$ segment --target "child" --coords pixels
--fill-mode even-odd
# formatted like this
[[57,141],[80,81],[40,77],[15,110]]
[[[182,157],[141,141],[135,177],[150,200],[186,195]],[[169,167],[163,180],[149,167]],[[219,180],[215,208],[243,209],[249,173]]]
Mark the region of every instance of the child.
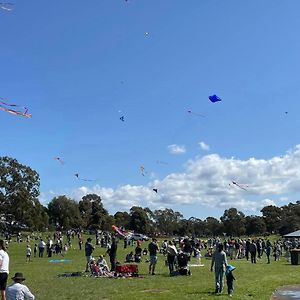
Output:
[[26,250],[26,262],[30,262],[31,260],[31,255],[32,251],[29,244],[28,243]]
[[233,280],[235,280],[234,275],[233,277],[232,271],[235,270],[235,267],[231,265],[227,265],[226,267],[226,271],[225,276],[226,274],[226,279],[228,291],[228,294],[231,298],[232,296],[233,291],[234,287],[233,284]]

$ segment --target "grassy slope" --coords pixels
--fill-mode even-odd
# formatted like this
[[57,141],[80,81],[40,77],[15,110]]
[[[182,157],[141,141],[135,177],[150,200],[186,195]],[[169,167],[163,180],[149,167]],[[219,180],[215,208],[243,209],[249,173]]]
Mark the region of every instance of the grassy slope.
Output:
[[[119,279],[80,277],[60,278],[56,275],[66,272],[83,271],[85,266],[84,251],[79,252],[76,241],[73,249],[69,250],[64,258],[72,261],[68,263],[50,263],[48,258],[35,258],[29,263],[25,263],[25,255],[26,243],[18,244],[14,242],[9,245],[10,265],[10,278],[16,272],[23,272],[27,279],[25,282],[38,299],[61,299],[81,299],[85,300],[96,299],[200,299],[228,299],[226,289],[220,297],[213,294],[214,289],[214,277],[210,270],[210,261],[203,259],[204,267],[191,267],[192,276],[186,276],[169,277],[167,268],[164,264],[164,259],[162,255],[159,256],[159,262],[156,271],[157,275],[153,276],[147,274],[148,263],[142,262],[140,266],[140,274],[145,278]],[[271,294],[278,286],[299,283],[300,273],[300,266],[293,266],[283,258],[278,262],[271,261],[271,264],[267,265],[265,257],[255,265],[243,260],[229,262],[238,268],[233,272],[236,278],[234,295],[234,299],[270,299]],[[121,261],[132,247],[124,249],[121,241],[118,248],[118,259]],[[94,257],[104,253],[106,249],[96,248]],[[59,259],[63,257],[54,256],[53,259]],[[145,290],[160,290],[150,292]],[[145,242],[143,246],[148,246]]]

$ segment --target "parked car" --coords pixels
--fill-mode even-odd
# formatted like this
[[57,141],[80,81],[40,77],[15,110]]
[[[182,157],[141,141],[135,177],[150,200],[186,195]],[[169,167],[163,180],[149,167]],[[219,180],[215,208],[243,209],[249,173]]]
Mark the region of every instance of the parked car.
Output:
[[148,241],[149,239],[150,238],[145,235],[136,233],[134,234],[133,234],[128,238],[131,240],[138,241],[136,240]]

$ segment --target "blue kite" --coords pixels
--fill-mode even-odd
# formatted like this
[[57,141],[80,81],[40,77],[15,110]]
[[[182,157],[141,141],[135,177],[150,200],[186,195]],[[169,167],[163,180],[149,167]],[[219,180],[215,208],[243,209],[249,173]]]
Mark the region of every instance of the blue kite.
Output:
[[210,101],[214,103],[220,101],[221,101],[223,100],[216,95],[213,95],[208,97]]

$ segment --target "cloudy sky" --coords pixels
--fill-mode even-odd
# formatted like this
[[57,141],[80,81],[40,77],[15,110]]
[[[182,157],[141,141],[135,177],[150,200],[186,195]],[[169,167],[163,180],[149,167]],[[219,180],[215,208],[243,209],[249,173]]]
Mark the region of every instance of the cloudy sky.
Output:
[[[28,107],[33,118],[18,117],[1,111],[0,121],[2,125],[0,155],[13,157],[40,173],[41,185],[40,201],[45,205],[55,196],[63,194],[78,200],[87,193],[97,193],[102,197],[104,205],[112,213],[127,210],[134,205],[147,206],[153,209],[169,207],[182,212],[185,217],[221,216],[226,208],[236,207],[247,214],[258,214],[262,207],[272,204],[279,206],[299,200],[300,184],[300,140],[298,129],[300,122],[299,55],[300,1],[290,0],[289,5],[278,0],[242,2],[238,0],[221,1],[137,0],[91,0],[87,4],[80,1],[45,2],[16,0],[11,11],[0,9],[0,95],[6,102]],[[215,93],[223,100],[212,104],[207,97]]]

